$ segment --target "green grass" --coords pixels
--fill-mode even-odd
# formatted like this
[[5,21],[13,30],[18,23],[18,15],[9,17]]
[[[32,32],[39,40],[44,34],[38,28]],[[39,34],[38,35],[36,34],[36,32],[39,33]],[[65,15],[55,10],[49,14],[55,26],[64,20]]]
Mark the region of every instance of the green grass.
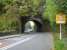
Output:
[[64,46],[64,44],[63,40],[60,40],[59,37],[59,33],[55,33],[53,34],[54,38],[54,49],[57,50],[63,50]]
[[67,50],[67,33],[65,33],[63,37],[64,45],[64,46],[63,50]]
[[55,42],[55,50],[63,50],[64,46],[64,44],[62,40],[58,40],[56,41]]

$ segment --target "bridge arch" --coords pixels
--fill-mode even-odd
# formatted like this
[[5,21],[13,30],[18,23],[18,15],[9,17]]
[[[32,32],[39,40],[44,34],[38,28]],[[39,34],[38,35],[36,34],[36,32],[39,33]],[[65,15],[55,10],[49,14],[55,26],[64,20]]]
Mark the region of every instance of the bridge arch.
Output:
[[23,16],[20,18],[21,24],[21,32],[24,32],[25,26],[25,25],[28,21],[32,21],[36,24],[37,28],[37,32],[43,32],[44,28],[44,24],[42,18],[37,16],[33,17],[27,16]]

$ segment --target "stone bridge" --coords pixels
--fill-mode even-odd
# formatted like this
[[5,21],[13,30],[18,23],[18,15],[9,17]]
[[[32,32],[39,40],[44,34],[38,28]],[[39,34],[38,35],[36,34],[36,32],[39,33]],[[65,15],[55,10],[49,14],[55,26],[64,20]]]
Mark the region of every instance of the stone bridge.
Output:
[[21,32],[24,32],[26,22],[30,21],[34,21],[37,26],[37,32],[46,32],[50,31],[50,24],[49,20],[42,20],[44,19],[40,16],[36,16],[32,17],[28,16],[22,16],[20,17],[21,25]]

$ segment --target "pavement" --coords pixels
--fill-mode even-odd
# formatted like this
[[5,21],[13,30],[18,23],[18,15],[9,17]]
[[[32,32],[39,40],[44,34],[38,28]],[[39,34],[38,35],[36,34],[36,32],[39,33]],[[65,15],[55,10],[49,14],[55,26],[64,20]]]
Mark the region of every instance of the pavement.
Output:
[[[22,35],[19,35],[20,36],[16,35],[16,37],[15,37],[15,34],[13,38],[5,38],[5,39],[2,39],[0,40],[0,50],[52,50],[53,47],[53,37],[51,33],[30,33],[30,34],[25,34],[23,37]],[[18,37],[17,36],[18,36]]]
[[25,34],[18,34],[16,35],[15,35],[3,36],[0,37],[0,40],[11,38],[22,36]]

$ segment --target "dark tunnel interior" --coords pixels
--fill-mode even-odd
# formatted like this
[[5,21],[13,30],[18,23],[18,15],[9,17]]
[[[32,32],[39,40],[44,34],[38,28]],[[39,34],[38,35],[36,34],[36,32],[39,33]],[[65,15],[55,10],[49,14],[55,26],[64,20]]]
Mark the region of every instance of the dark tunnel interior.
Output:
[[[49,27],[50,29],[50,22],[47,20],[45,20],[44,24],[42,20],[41,24],[38,20],[33,20],[32,18],[31,22],[32,21],[36,24],[37,28],[37,31],[35,32],[46,32],[50,31]],[[21,24],[21,32],[24,32],[26,22],[30,21],[30,18],[26,17],[22,17],[20,18]],[[40,18],[39,20],[41,20]]]

